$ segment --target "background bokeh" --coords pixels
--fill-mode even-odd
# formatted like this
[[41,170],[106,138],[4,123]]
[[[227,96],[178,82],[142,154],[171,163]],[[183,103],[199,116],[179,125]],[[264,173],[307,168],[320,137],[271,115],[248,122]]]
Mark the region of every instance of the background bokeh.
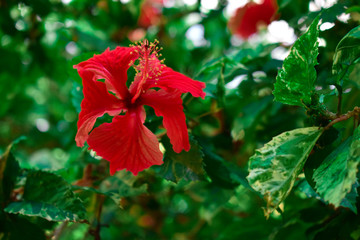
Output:
[[[0,0],[0,153],[5,153],[7,146],[17,139],[22,138],[12,152],[23,171],[17,181],[21,190],[21,176],[27,175],[26,168],[50,171],[66,180],[85,205],[88,222],[47,221],[39,217],[22,216],[0,234],[0,239],[23,239],[21,233],[30,229],[33,237],[27,239],[76,239],[278,239],[344,239],[360,237],[359,218],[349,211],[333,221],[336,210],[313,197],[310,193],[311,187],[300,179],[292,193],[281,207],[283,214],[276,212],[267,220],[263,214],[264,203],[260,195],[250,189],[245,179],[247,162],[255,150],[282,132],[309,125],[316,120],[307,117],[303,109],[284,105],[273,101],[272,91],[277,73],[291,46],[321,10],[326,11],[320,29],[320,41],[317,89],[326,93],[325,99],[330,109],[335,110],[337,101],[334,88],[327,83],[331,73],[332,57],[338,42],[349,31],[360,24],[360,7],[357,1],[341,1],[277,0],[278,12],[268,27],[260,24],[256,33],[245,39],[229,29],[228,23],[239,7],[243,7],[248,1],[202,0],[43,0],[30,1]],[[77,147],[74,140],[77,129],[76,124],[83,94],[81,80],[72,66],[108,48],[113,49],[117,46],[125,46],[145,38],[159,40],[166,65],[194,79],[206,82],[206,97],[204,101],[184,94],[183,100],[193,147],[190,153],[179,156],[171,152],[171,146],[162,133],[161,122],[149,107],[146,125],[161,138],[161,144],[167,153],[164,165],[150,168],[135,177],[124,170],[110,177],[108,163],[86,149]],[[351,74],[352,81],[345,85],[343,104],[344,111],[352,109],[359,101],[359,68],[355,68]],[[109,116],[104,116],[97,124],[108,120]]]

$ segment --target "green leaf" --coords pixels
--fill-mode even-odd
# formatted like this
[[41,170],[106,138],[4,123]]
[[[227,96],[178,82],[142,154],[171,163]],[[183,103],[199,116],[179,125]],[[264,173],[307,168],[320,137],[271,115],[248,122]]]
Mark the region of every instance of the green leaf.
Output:
[[11,150],[14,144],[16,144],[24,138],[25,137],[21,137],[17,139],[11,144],[10,144],[5,152],[1,157],[0,155],[0,204],[4,204],[5,206],[9,200],[12,191],[15,185],[16,179],[19,173],[20,169],[19,163],[18,163],[11,152]]
[[204,158],[205,168],[206,172],[211,179],[213,183],[226,189],[232,189],[240,184],[250,189],[250,187],[245,177],[246,175],[244,171],[238,166],[230,162],[225,161],[223,158],[209,151],[204,148]]
[[267,96],[255,102],[252,102],[243,108],[242,112],[239,117],[235,118],[231,132],[231,134],[234,140],[238,141],[239,140],[243,140],[246,134],[245,130],[253,126],[257,121],[257,120],[261,119],[260,116],[269,105],[272,101],[272,96]]
[[102,182],[100,186],[99,191],[108,196],[112,198],[115,203],[119,205],[121,198],[126,197],[137,196],[147,192],[148,184],[143,184],[139,186],[136,186],[136,181],[138,178],[131,173],[127,171],[119,171],[116,175],[108,177]]
[[33,171],[28,174],[24,190],[23,201],[19,202],[13,202],[5,208],[5,212],[30,216],[38,216],[46,219],[50,221],[63,221],[82,222],[86,222],[86,212],[82,201],[78,198],[75,195],[71,190],[71,185],[62,178],[61,177],[49,172],[39,171]]
[[358,182],[355,182],[352,186],[351,190],[342,201],[341,200],[340,206],[348,208],[356,214],[357,214],[356,199],[358,196],[357,189],[359,185]]
[[[352,187],[352,189],[341,202],[340,206],[348,208],[357,214],[356,203],[357,191],[356,191],[358,184],[359,183],[355,183]],[[298,189],[302,192],[308,197],[317,199],[324,203],[325,203],[325,200],[312,188],[305,178],[299,185],[298,183]],[[307,162],[311,161],[309,159]]]
[[7,151],[0,159],[0,183],[1,181],[0,188],[0,203],[4,203],[8,201],[10,197],[12,191],[15,185],[16,179],[19,173],[20,168],[18,163],[11,152]]
[[332,68],[333,74],[338,75],[337,83],[340,84],[341,79],[345,75],[349,68],[356,60],[360,58],[360,26],[353,29],[341,39],[336,48],[335,53],[333,59],[333,66]]
[[314,66],[317,65],[318,47],[318,43],[317,39],[319,34],[318,23],[319,25],[319,15],[310,26],[306,33],[303,34],[294,44],[291,49],[288,57],[284,61],[282,69],[279,70],[273,92],[276,101],[291,105],[303,106],[303,104],[310,105],[312,100],[311,98],[315,88],[314,84],[317,76]]
[[214,218],[220,211],[233,195],[234,194],[233,190],[228,190],[214,185],[210,185],[207,187],[203,186],[203,189],[198,189],[197,193],[201,196],[202,196],[205,201],[204,202],[203,201],[199,210],[199,218],[203,219],[208,222],[211,223],[211,222]]
[[179,180],[184,179],[189,181],[196,180],[200,180],[204,174],[203,163],[203,153],[201,148],[197,141],[192,137],[189,138],[191,147],[188,152],[184,151],[180,153],[175,153],[173,150],[168,138],[163,137],[162,142],[166,150],[164,157],[164,164],[160,168],[160,173],[166,179],[177,183]]
[[26,219],[19,216],[10,216],[12,217],[7,217],[5,221],[4,222],[0,222],[1,223],[0,228],[0,239],[3,240],[21,240],[25,239],[38,240],[45,240],[47,239],[45,234],[44,229],[42,229],[36,224]]
[[324,200],[332,204],[336,207],[340,206],[341,202],[345,199],[346,195],[352,191],[352,186],[356,183],[357,179],[356,175],[358,166],[360,161],[360,126],[355,131],[353,137],[349,138],[345,141],[329,155],[314,173],[313,178],[316,183],[316,187],[317,191]]
[[356,6],[351,6],[346,9],[346,13],[353,13],[360,12],[360,5],[354,5]]
[[218,79],[220,76],[221,71],[225,78],[229,77],[235,72],[240,71],[243,73],[247,72],[247,68],[242,64],[238,61],[232,57],[225,56],[223,57],[219,57],[205,63],[198,73],[196,75],[195,79],[200,80],[206,82],[208,82],[214,79]]
[[278,207],[281,202],[285,199],[290,192],[298,175],[302,170],[308,156],[323,131],[317,127],[307,127],[285,132],[275,137],[262,148],[256,151],[249,161],[249,174],[247,178],[252,187],[263,195],[267,203],[267,208],[264,214],[268,217],[271,212]]

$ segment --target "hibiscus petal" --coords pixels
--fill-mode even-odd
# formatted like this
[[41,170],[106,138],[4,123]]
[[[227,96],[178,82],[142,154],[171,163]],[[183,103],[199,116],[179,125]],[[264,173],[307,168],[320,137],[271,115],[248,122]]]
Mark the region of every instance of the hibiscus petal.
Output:
[[141,171],[153,165],[160,165],[163,163],[162,158],[162,154],[160,150],[158,141],[155,135],[143,125],[145,118],[145,111],[142,107],[135,111],[130,111],[123,115],[114,117],[112,123],[105,123],[94,129],[89,136],[88,143],[91,149],[93,149],[97,154],[110,162],[110,174],[112,175],[119,170],[126,169],[136,175]]
[[102,116],[106,113],[113,116],[120,113],[121,111],[127,109],[123,101],[118,99],[114,96],[109,93],[108,92],[104,83],[97,81],[87,80],[92,77],[92,74],[88,72],[83,75],[83,87],[84,98],[81,104],[81,111],[79,115],[79,119],[77,124],[78,128],[78,131],[75,138],[78,146],[82,147],[87,139],[89,133],[92,129],[95,123],[97,118]]
[[98,79],[104,79],[107,87],[109,91],[113,91],[120,99],[125,99],[128,94],[128,90],[126,86],[127,76],[127,71],[132,61],[133,61],[139,56],[134,52],[134,48],[128,47],[118,47],[114,50],[109,50],[109,48],[99,55],[95,55],[91,58],[74,66],[78,71],[79,75],[84,79],[84,75],[91,71],[92,77],[89,78],[95,81]]
[[200,97],[204,99],[206,94],[202,89],[205,88],[205,83],[198,81],[192,79],[180,73],[175,71],[163,64],[162,64],[155,53],[152,53],[151,55],[144,59],[144,55],[141,59],[140,57],[140,62],[138,65],[138,71],[139,71],[135,77],[134,81],[130,86],[129,90],[132,97],[132,103],[140,96],[141,92],[145,91],[150,88],[157,87],[170,91],[176,89],[183,93],[189,92],[195,97]]
[[268,25],[277,18],[276,13],[278,8],[276,0],[264,0],[260,5],[254,2],[250,2],[246,4],[246,5],[242,7],[237,9],[234,15],[229,21],[228,26],[232,33],[236,34],[245,39],[247,39],[254,33],[258,32],[259,25]]
[[151,76],[151,79],[147,80],[147,85],[143,87],[146,89],[156,87],[162,88],[166,90],[170,90],[177,89],[183,93],[189,92],[191,94],[195,97],[200,97],[204,99],[206,94],[202,89],[205,88],[205,83],[198,81],[192,79],[180,73],[175,71],[168,67],[164,67],[159,71],[161,75],[157,76]]
[[162,90],[157,91],[153,90],[149,90],[145,93],[141,95],[140,99],[140,103],[146,105],[151,106],[155,111],[155,115],[163,117],[163,124],[166,129],[172,145],[175,152],[180,153],[183,149],[187,152],[190,148],[189,140],[186,123],[185,115],[183,111],[182,101],[181,96],[181,92],[177,90],[170,92],[160,89]]

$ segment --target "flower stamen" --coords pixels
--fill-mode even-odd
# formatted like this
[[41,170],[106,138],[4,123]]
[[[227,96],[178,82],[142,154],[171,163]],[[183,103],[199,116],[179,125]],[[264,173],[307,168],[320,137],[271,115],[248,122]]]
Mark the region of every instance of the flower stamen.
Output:
[[148,79],[152,79],[155,77],[156,82],[161,74],[161,72],[164,67],[163,63],[165,59],[159,60],[158,58],[163,55],[158,52],[162,50],[162,47],[158,47],[159,41],[155,39],[154,42],[150,42],[146,39],[141,42],[135,42],[135,44],[130,45],[139,56],[136,62],[132,61],[130,63],[133,67],[135,69],[136,73],[135,79],[137,79],[138,83],[136,88],[136,92],[131,101],[133,104],[142,92],[142,88],[145,83]]

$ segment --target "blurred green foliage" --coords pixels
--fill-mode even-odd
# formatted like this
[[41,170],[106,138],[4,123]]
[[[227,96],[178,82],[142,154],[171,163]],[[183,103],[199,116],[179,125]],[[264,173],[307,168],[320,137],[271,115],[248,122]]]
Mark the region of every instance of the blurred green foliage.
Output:
[[[284,138],[275,146],[279,151],[268,158],[268,165],[261,163],[263,147],[267,142],[274,143],[279,137],[271,139],[284,132],[312,126],[325,127],[333,120],[359,105],[360,88],[359,39],[360,7],[356,0],[339,0],[337,4],[321,12],[320,27],[315,23],[309,32],[314,34],[303,35],[321,10],[313,9],[314,1],[300,1],[278,0],[279,20],[287,22],[297,37],[305,36],[295,43],[291,57],[286,60],[292,66],[283,63],[284,57],[279,57],[279,53],[288,53],[292,44],[271,40],[264,29],[247,42],[232,36],[227,28],[227,1],[221,1],[212,9],[207,8],[204,1],[167,0],[160,7],[159,23],[141,28],[138,23],[144,1],[92,0],[38,0],[34,1],[0,0],[0,235],[0,239],[93,239],[338,239],[360,239],[360,218],[354,213],[359,207],[357,199],[359,151],[358,129],[352,138],[353,132],[359,121],[358,115],[349,116],[352,120],[342,121],[326,129],[313,148],[317,138],[305,140],[298,138],[291,142],[291,132],[283,133]],[[83,96],[81,80],[72,66],[109,47],[128,46],[131,42],[142,38],[159,39],[166,65],[195,79],[206,82],[206,100],[195,99],[189,95],[183,95],[184,108],[191,137],[192,149],[187,153],[174,154],[167,138],[161,136],[161,144],[165,151],[164,164],[141,172],[135,177],[124,170],[110,177],[108,163],[86,149],[77,148],[74,140],[77,129],[76,122]],[[255,187],[259,183],[246,176],[254,176],[254,164],[271,174],[261,179],[270,192],[282,184],[270,184],[281,166],[289,172],[278,179],[291,182],[280,191],[284,193],[265,219],[263,210],[268,192]],[[146,127],[162,136],[161,119],[157,118],[151,109],[147,109]],[[277,164],[273,161],[278,155],[290,155],[301,164],[289,169],[295,163]],[[291,81],[300,83],[295,92],[306,97],[303,102],[292,95],[295,88],[285,91]],[[312,78],[304,86],[299,75],[310,68]],[[335,185],[326,182],[327,178],[336,178],[341,170],[345,180],[339,178]],[[321,29],[323,23],[334,24],[330,29]],[[196,29],[199,39],[193,39],[190,33]],[[277,75],[281,66],[288,76]],[[273,92],[275,82],[275,99],[293,99],[275,102]],[[295,55],[304,61],[300,63],[292,60]],[[297,155],[293,150],[308,149]],[[346,22],[339,17],[349,13]],[[109,116],[104,116],[99,122],[107,121]],[[299,106],[282,105],[295,102]],[[248,160],[253,155],[251,162],[248,170]],[[19,141],[20,136],[26,136],[25,140]],[[341,187],[346,180],[346,188]]]

